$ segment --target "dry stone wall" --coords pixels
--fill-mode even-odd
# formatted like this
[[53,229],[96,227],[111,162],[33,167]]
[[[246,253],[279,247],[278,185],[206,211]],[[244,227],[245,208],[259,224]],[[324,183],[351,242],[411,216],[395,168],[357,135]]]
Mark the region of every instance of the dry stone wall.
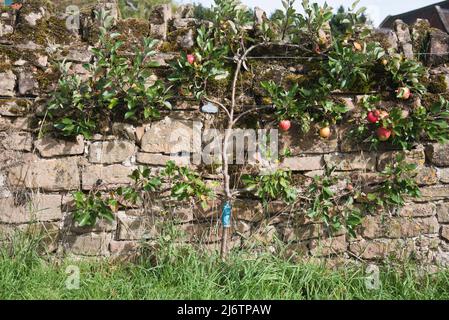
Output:
[[[91,61],[90,47],[95,43],[96,23],[90,11],[82,13],[79,33],[65,29],[65,15],[56,16],[37,1],[29,1],[19,10],[2,10],[0,17],[0,241],[7,241],[16,230],[46,231],[48,251],[83,256],[123,256],[136,251],[142,242],[152,242],[160,236],[161,221],[174,217],[184,235],[180,240],[198,243],[204,248],[217,249],[221,234],[219,215],[221,206],[218,200],[211,201],[206,209],[186,203],[178,204],[168,201],[156,201],[148,211],[135,207],[119,210],[114,223],[103,221],[90,228],[77,226],[72,217],[74,206],[71,191],[100,189],[105,192],[131,183],[130,174],[138,165],[147,165],[157,170],[171,158],[172,144],[168,139],[173,131],[191,126],[191,120],[199,121],[201,130],[213,127],[219,116],[201,113],[199,104],[188,99],[175,98],[173,111],[163,113],[162,120],[138,126],[121,123],[113,123],[91,139],[60,140],[51,136],[39,137],[45,102],[55,88],[59,74],[54,64],[64,60],[72,62],[71,72],[86,75],[83,64]],[[449,265],[449,146],[428,142],[406,153],[407,160],[419,165],[418,181],[423,197],[410,200],[405,207],[395,212],[367,215],[355,238],[343,231],[331,234],[322,224],[310,220],[301,213],[276,202],[270,204],[266,210],[256,198],[237,199],[234,204],[231,246],[236,247],[270,246],[275,238],[287,243],[287,253],[302,257],[318,257],[333,262],[351,259],[356,260],[377,261],[391,257],[412,258],[431,264]],[[331,137],[324,141],[313,130],[304,136],[294,124],[292,130],[279,136],[280,148],[288,147],[292,154],[280,164],[302,178],[323,174],[324,165],[336,166],[338,176],[376,181],[386,164],[394,160],[398,150],[372,151],[347,139],[346,124],[333,128]],[[192,47],[195,28],[203,22],[193,19],[191,7],[182,7],[176,12],[163,5],[155,10],[149,21],[118,20],[115,29],[121,33],[129,48],[135,47],[142,36],[151,36],[162,40],[156,58],[161,66],[156,73],[161,79],[166,75],[168,63],[177,57],[180,50]],[[433,67],[431,77],[440,83],[434,94],[448,94],[449,69],[445,65],[448,59],[449,35],[431,28],[428,32],[430,54],[426,64]],[[411,57],[422,50],[416,41],[422,34],[422,21],[412,28],[398,21],[394,31],[379,30],[377,34],[389,48],[393,48]],[[268,77],[276,79],[300,74],[304,68],[295,61],[286,66],[284,62],[268,61],[257,67]],[[176,162],[184,165],[200,146],[180,142]],[[207,179],[220,195],[221,178],[219,172],[207,172]],[[361,97],[355,94],[340,97],[354,112]],[[254,97],[248,94],[248,103],[256,104]]]

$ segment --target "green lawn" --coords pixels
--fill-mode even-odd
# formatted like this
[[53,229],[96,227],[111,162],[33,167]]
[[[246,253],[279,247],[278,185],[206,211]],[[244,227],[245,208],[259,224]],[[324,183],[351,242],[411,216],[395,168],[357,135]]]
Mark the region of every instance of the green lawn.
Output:
[[[375,290],[368,289],[365,284],[365,272],[361,267],[347,268],[335,271],[307,264],[295,264],[267,255],[255,259],[245,258],[245,253],[232,253],[227,263],[223,263],[214,255],[200,255],[189,249],[179,250],[167,245],[157,257],[157,263],[152,259],[144,259],[138,263],[119,263],[111,264],[106,261],[94,262],[71,262],[67,260],[56,262],[49,262],[37,255],[36,244],[28,241],[15,242],[14,250],[2,250],[0,256],[0,299],[449,299],[449,272],[443,272],[432,275],[428,274],[418,277],[414,267],[402,267],[398,270],[392,267],[382,267],[380,274],[380,287]],[[80,273],[80,282],[79,289],[66,289],[66,268],[71,265],[79,267]]]

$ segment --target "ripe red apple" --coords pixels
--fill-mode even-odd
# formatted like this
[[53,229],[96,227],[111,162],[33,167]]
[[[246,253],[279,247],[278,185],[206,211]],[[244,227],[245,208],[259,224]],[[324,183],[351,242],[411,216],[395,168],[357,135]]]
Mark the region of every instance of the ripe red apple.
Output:
[[187,60],[189,64],[193,64],[195,61],[195,56],[192,54],[188,54],[187,56]]
[[331,131],[329,127],[324,127],[320,129],[319,133],[320,137],[326,139],[330,137],[331,133]]
[[280,121],[279,125],[279,129],[284,132],[285,132],[289,130],[291,126],[291,122],[288,120],[284,120]]
[[407,87],[401,87],[396,90],[397,96],[397,98],[405,100],[408,100],[411,96],[412,95],[411,90]]
[[392,133],[392,131],[391,130],[383,127],[381,127],[377,129],[376,133],[379,140],[385,142],[383,141],[387,141],[390,137]]
[[11,6],[12,9],[15,10],[19,10],[21,9],[23,5],[20,3],[13,3]]
[[380,114],[378,110],[373,110],[375,111],[371,111],[368,113],[367,120],[368,122],[373,123],[373,124],[378,122],[380,118]]

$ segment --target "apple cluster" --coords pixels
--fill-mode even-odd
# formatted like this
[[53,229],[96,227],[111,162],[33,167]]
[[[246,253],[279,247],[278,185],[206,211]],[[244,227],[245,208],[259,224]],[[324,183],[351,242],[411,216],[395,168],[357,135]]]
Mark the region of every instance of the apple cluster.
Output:
[[[331,130],[329,126],[325,126],[319,129],[319,133],[320,137],[324,139],[328,139],[331,135]],[[279,129],[283,132],[288,132],[291,127],[291,121],[289,120],[283,120],[279,122]]]
[[373,110],[368,113],[367,118],[368,123],[373,124],[380,124],[376,131],[377,138],[381,141],[388,141],[392,134],[392,129],[385,126],[382,120],[387,119],[389,116],[388,112],[381,110],[376,110],[378,109],[374,110]]

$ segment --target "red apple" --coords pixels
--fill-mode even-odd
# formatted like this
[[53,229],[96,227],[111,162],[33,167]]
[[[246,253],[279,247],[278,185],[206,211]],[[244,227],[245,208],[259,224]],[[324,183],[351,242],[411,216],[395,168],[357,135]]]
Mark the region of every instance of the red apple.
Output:
[[291,122],[288,120],[284,120],[280,121],[279,125],[279,129],[284,132],[285,132],[289,130],[291,126]]
[[19,10],[21,9],[23,5],[20,3],[13,3],[11,6],[11,8],[15,10]]
[[195,56],[192,54],[188,54],[187,56],[187,60],[189,64],[193,64],[195,61]]
[[390,137],[392,133],[393,132],[389,129],[383,127],[379,127],[376,132],[377,136],[380,141],[387,141]]
[[376,123],[380,120],[379,119],[380,114],[378,110],[374,110],[376,111],[371,111],[369,112],[367,117],[367,121],[371,123]]
[[411,96],[412,95],[411,90],[407,87],[402,87],[396,90],[397,96],[397,98],[405,100],[408,100]]

